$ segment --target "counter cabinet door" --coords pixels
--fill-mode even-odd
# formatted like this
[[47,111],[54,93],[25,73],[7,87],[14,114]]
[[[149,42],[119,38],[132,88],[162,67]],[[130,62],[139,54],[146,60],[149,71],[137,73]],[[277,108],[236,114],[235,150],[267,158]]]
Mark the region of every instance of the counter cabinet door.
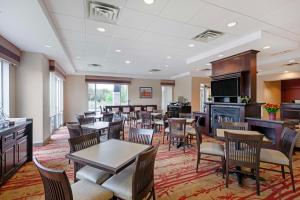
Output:
[[26,136],[23,137],[17,140],[16,149],[16,163],[21,164],[27,161],[28,155],[28,137]]
[[13,145],[4,147],[3,149],[2,156],[2,176],[5,177],[9,175],[15,169],[17,165],[16,160],[16,146],[14,143]]

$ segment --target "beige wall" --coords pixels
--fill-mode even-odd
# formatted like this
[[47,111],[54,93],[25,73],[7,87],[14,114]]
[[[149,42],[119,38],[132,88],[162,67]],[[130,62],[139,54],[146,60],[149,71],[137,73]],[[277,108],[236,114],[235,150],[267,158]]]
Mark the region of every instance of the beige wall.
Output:
[[[79,75],[68,75],[64,83],[64,118],[65,122],[76,121],[75,115],[80,114],[88,110],[88,96],[87,85],[85,81],[85,76]],[[128,87],[128,97],[131,105],[136,104],[156,104],[160,109],[161,105],[161,91],[160,80],[140,79],[133,79],[131,83]],[[150,99],[143,99],[139,98],[139,87],[152,87],[153,93],[153,97]]]
[[191,103],[192,107],[192,111],[200,111],[200,84],[210,85],[210,78],[198,77],[192,77],[192,94],[191,92],[192,98]]
[[48,60],[43,54],[35,53],[23,52],[21,58],[20,65],[16,69],[16,117],[25,117],[33,119],[33,143],[42,143],[47,140],[50,135],[50,131],[49,127],[50,125],[49,112],[49,67]]
[[174,101],[177,101],[179,96],[182,96],[188,99],[188,101],[191,101],[192,95],[191,96],[192,88],[192,77],[190,76],[186,76],[182,77],[175,79],[174,96]]
[[[143,105],[152,104],[157,105],[159,110],[161,107],[161,102],[162,98],[161,96],[162,94],[161,89],[160,80],[144,79],[133,79],[131,83],[128,87],[128,99],[130,100],[130,104],[134,105],[135,104],[145,104]],[[141,87],[152,87],[152,91],[153,93],[152,98],[140,98],[139,92],[139,88]]]
[[88,96],[87,85],[85,81],[85,76],[75,75],[68,75],[65,80],[64,83],[64,118],[65,122],[77,121],[76,120],[75,115],[78,114],[82,113],[88,110]]

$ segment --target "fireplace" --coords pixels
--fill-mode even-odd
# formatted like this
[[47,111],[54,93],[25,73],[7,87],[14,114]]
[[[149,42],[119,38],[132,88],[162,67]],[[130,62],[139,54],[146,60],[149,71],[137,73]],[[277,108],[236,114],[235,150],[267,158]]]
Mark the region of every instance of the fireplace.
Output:
[[212,130],[216,130],[214,129],[218,128],[218,124],[222,122],[238,122],[242,121],[241,118],[241,112],[240,107],[236,106],[230,106],[216,105],[212,105],[211,108],[211,126]]

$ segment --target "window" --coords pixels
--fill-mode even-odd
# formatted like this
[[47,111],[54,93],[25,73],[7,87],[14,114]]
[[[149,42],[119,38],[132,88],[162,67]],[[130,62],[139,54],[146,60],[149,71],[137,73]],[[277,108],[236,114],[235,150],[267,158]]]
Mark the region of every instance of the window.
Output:
[[208,102],[208,98],[209,98],[211,92],[210,87],[204,84],[200,84],[200,112],[205,112],[205,102]]
[[59,77],[54,74],[56,73],[51,72],[50,75],[50,125],[51,133],[56,129],[60,127],[63,123],[63,80]]
[[162,110],[165,112],[167,112],[167,108],[168,104],[170,104],[173,100],[173,86],[164,86],[160,87],[162,88]]
[[3,111],[6,116],[9,116],[10,112],[9,111],[9,74],[9,63],[6,62],[2,60],[0,60],[0,95],[1,93],[0,100],[0,109],[3,110]]
[[100,107],[104,107],[108,105],[128,105],[128,85],[112,84],[101,84],[89,83],[88,86],[88,105],[89,111],[100,111]]

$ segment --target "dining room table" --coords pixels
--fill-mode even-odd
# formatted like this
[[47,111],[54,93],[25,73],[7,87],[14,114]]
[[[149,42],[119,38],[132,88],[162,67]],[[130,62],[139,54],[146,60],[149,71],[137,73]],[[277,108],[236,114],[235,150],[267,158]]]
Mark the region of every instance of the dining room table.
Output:
[[[251,135],[263,135],[263,134],[257,131],[247,130],[237,130],[225,129],[221,129],[217,128],[216,130],[216,134],[215,138],[222,141],[225,141],[225,131],[232,133],[240,134]],[[237,166],[236,165],[236,169],[237,171],[233,173],[236,173],[239,185],[242,186],[243,184],[243,180],[245,176],[249,177],[253,179],[255,179],[255,176],[251,175],[247,175],[237,172],[240,171],[241,171],[241,167]],[[272,140],[271,140],[264,135],[262,143],[264,144],[268,144],[272,143]],[[266,180],[264,178],[260,177],[260,180],[262,181]]]
[[82,125],[80,126],[84,129],[87,129],[95,131],[101,131],[108,128],[109,126],[109,122],[99,121],[96,122]]
[[135,161],[137,155],[143,152],[148,150],[153,146],[129,142],[128,141],[113,139],[109,140],[98,144],[76,152],[71,153],[66,155],[67,158],[75,162],[97,168],[105,171],[111,174],[116,174],[123,170]]

